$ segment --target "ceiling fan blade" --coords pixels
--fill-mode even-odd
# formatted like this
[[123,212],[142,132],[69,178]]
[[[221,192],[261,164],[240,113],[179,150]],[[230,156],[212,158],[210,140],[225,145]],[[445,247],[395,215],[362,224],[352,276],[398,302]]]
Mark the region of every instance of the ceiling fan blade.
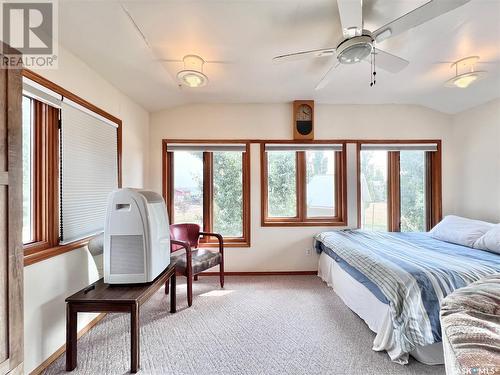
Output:
[[335,47],[332,48],[318,49],[287,54],[277,56],[273,58],[273,62],[283,62],[301,60],[301,59],[318,57],[335,56]]
[[337,0],[337,4],[339,9],[339,13],[344,37],[352,37],[357,35],[361,35],[361,32],[363,28],[362,7],[362,0]]
[[320,90],[327,86],[331,79],[333,75],[333,73],[340,64],[341,63],[337,62],[329,68],[329,69],[323,76],[317,85],[316,84],[315,90]]
[[471,0],[432,0],[427,3],[383,26],[373,32],[373,36],[378,43],[390,37],[397,35],[437,17],[463,5],[469,2]]
[[[391,73],[397,73],[404,69],[409,63],[409,61],[384,51],[377,48],[375,51],[375,65],[380,68]],[[367,58],[365,61],[370,62]]]

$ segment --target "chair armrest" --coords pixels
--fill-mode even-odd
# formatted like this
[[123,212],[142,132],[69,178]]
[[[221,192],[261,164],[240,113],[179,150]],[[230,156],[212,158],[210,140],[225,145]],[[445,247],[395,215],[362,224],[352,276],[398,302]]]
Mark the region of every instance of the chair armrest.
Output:
[[222,253],[223,253],[224,246],[223,243],[223,238],[220,234],[216,233],[208,232],[200,232],[200,235],[203,236],[208,236],[215,237],[218,239],[219,245],[219,252]]
[[[186,252],[186,273],[189,278],[189,275],[192,275],[192,253],[190,244],[188,242],[171,239],[170,241],[171,245],[177,245],[182,247],[185,248]],[[181,249],[176,250],[177,251]]]
[[216,237],[220,243],[223,243],[223,239],[222,235],[218,234],[219,233],[205,232],[200,232],[200,236],[207,236]]
[[186,249],[187,250],[191,250],[190,244],[188,242],[182,241],[171,239],[170,241],[171,247],[174,244],[182,247]]

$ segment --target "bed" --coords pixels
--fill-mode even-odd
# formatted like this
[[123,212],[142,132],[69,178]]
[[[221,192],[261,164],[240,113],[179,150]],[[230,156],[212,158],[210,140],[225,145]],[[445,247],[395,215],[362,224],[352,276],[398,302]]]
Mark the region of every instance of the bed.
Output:
[[318,275],[331,286],[348,307],[360,316],[376,334],[373,349],[377,351],[386,351],[393,361],[403,364],[408,363],[409,355],[426,364],[443,364],[442,340],[439,316],[440,301],[454,290],[465,286],[483,277],[500,272],[500,255],[434,239],[424,233],[386,233],[357,230],[322,232],[315,237],[315,248],[320,254]]

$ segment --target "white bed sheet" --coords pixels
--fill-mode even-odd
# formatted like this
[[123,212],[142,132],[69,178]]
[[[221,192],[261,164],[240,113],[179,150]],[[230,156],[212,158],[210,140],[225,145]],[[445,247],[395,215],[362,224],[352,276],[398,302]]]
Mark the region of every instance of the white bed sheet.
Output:
[[[318,276],[330,286],[346,305],[365,321],[370,329],[377,334],[374,341],[373,350],[378,351],[386,350],[392,360],[390,343],[393,332],[390,316],[389,306],[383,303],[372,294],[370,290],[356,280],[340,267],[333,259],[323,252],[320,256],[318,267]],[[417,361],[430,365],[444,364],[443,348],[441,342],[423,347],[419,347],[410,353]],[[407,361],[401,361],[402,365]]]

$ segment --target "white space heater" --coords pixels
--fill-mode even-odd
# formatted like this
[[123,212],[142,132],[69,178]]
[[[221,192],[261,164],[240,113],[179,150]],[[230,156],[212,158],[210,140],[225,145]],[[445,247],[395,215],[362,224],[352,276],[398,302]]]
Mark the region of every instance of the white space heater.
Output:
[[154,280],[170,263],[170,249],[169,224],[164,200],[159,194],[149,191],[127,188],[114,191],[109,195],[104,234],[104,283],[116,284],[146,283]]

